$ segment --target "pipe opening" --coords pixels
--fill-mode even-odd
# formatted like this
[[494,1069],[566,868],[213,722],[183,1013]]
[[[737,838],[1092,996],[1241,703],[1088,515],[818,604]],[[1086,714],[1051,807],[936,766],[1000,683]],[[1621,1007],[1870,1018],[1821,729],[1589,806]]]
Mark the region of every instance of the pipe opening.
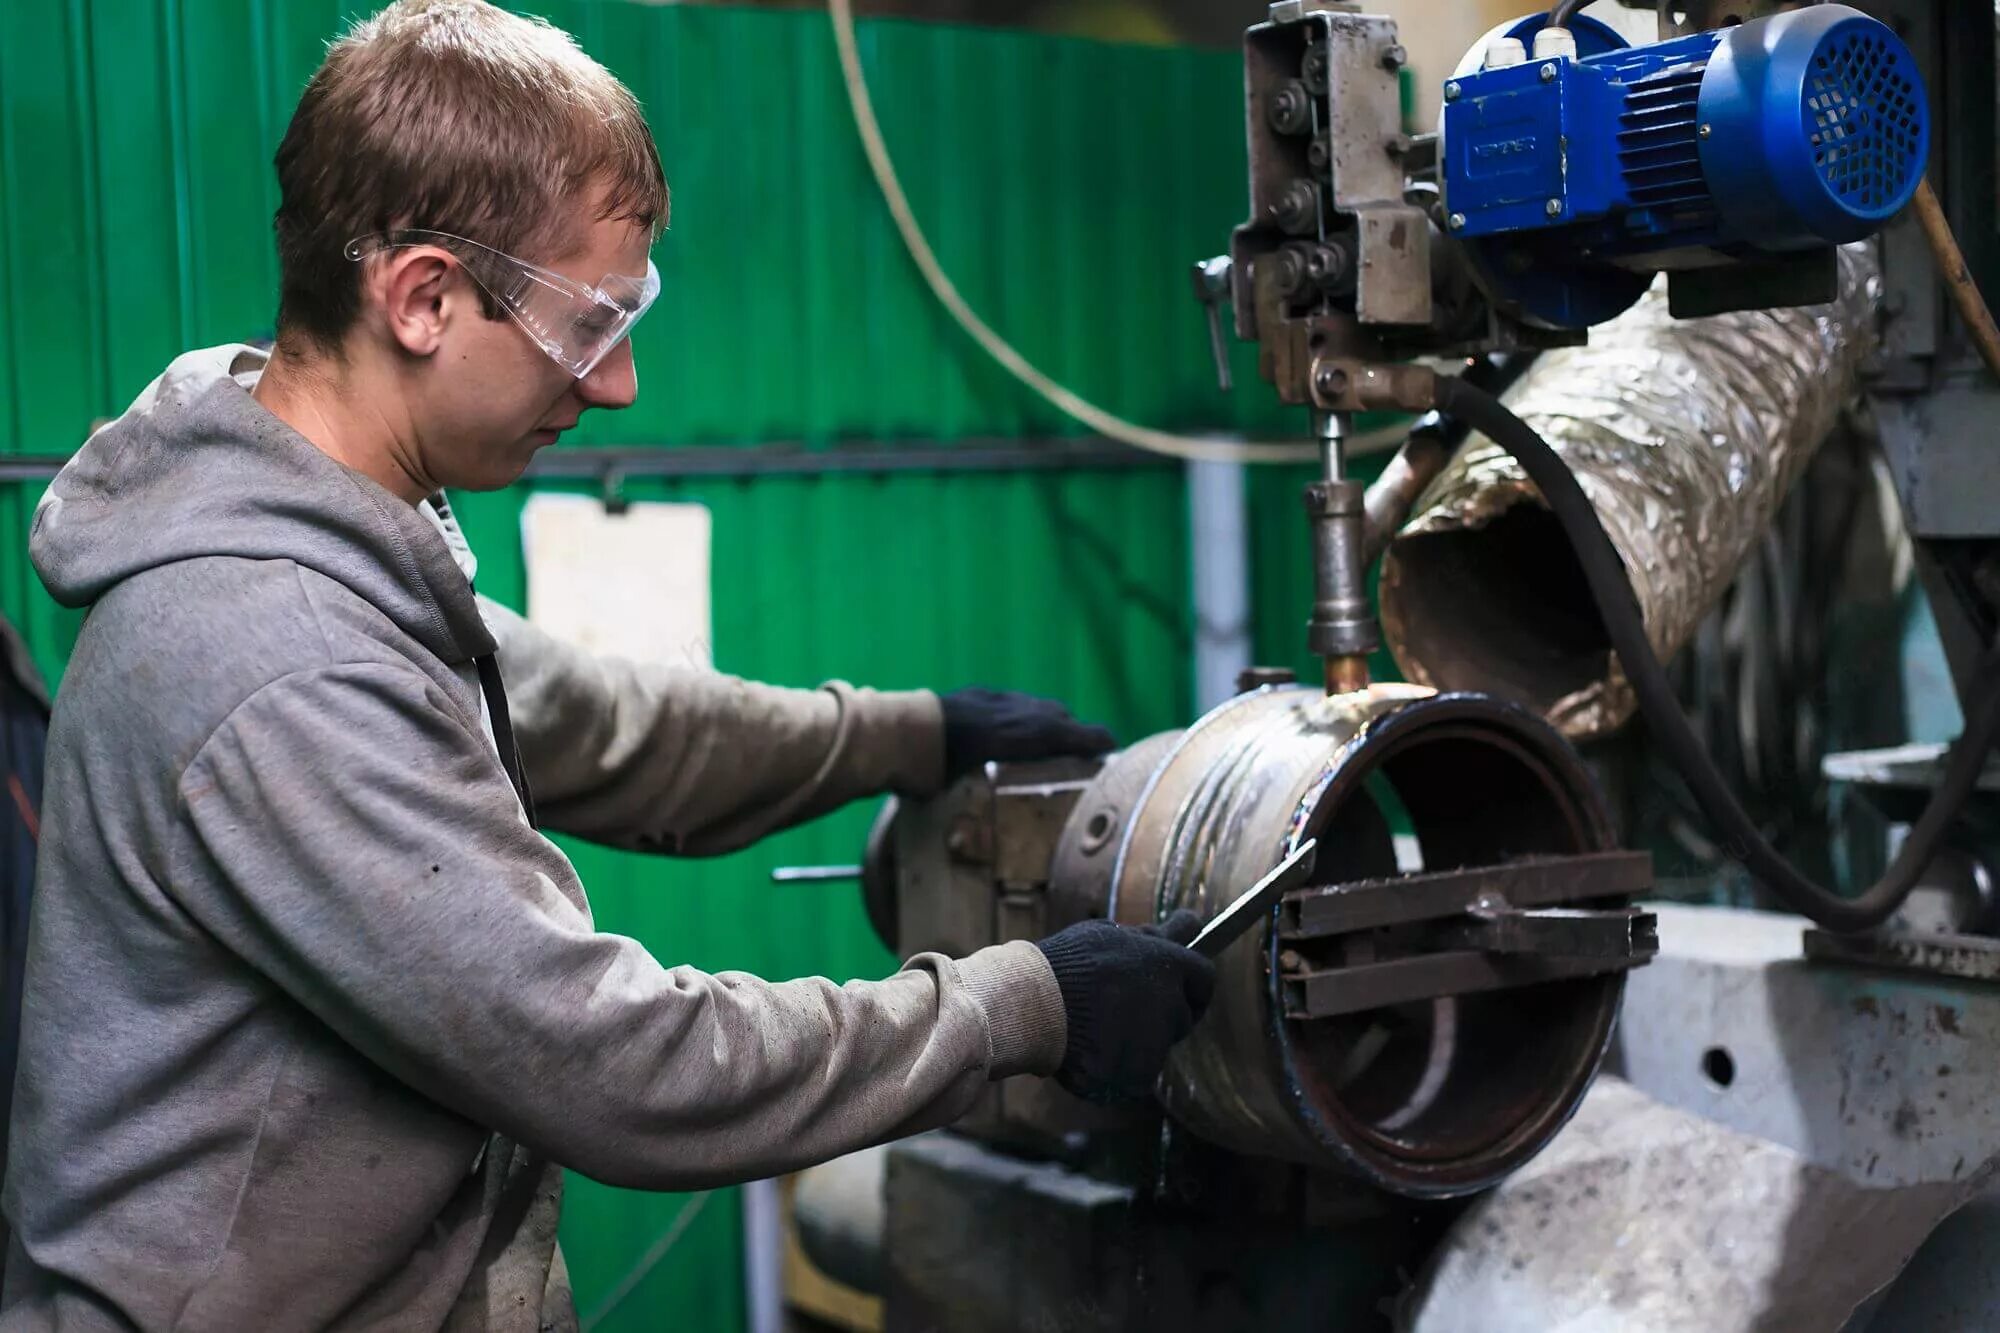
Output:
[[[1559,1122],[1594,1070],[1611,1007],[1623,979],[1590,978],[1418,1001],[1327,1019],[1285,1021],[1283,1027],[1301,1089],[1315,1114],[1390,1176],[1412,1176],[1448,1189],[1453,1176],[1487,1175],[1497,1160],[1528,1154]],[[1325,815],[1317,880],[1329,883],[1397,874],[1379,793],[1402,808],[1428,870],[1497,864],[1533,855],[1575,853],[1595,848],[1595,834],[1576,792],[1532,750],[1497,728],[1455,723],[1416,731],[1378,755],[1367,781]],[[1396,927],[1294,945],[1314,970],[1375,961],[1409,951],[1422,928]]]
[[1445,691],[1482,690],[1500,695],[1544,713],[1568,696],[1608,677],[1611,647],[1575,557],[1554,516],[1537,504],[1520,502],[1478,527],[1398,537],[1386,554],[1382,584],[1383,616],[1394,652],[1405,670]]

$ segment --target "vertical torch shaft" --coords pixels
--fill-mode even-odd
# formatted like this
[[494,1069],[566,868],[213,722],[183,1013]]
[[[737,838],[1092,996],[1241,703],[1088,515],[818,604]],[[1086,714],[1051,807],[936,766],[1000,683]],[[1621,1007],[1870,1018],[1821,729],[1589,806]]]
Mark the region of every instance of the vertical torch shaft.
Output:
[[1311,528],[1316,598],[1308,628],[1308,649],[1324,660],[1327,693],[1344,693],[1367,687],[1366,655],[1379,644],[1379,631],[1368,599],[1363,545],[1365,525],[1364,487],[1345,477],[1344,443],[1349,423],[1345,413],[1314,412],[1314,426],[1321,453],[1322,479],[1306,488],[1305,502]]

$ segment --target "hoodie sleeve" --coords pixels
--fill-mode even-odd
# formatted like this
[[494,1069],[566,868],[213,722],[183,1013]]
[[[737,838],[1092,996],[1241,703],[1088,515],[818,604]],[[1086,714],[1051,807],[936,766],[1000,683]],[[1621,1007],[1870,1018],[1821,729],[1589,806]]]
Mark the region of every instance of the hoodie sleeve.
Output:
[[628,849],[704,856],[728,852],[860,798],[888,791],[925,793],[941,785],[943,766],[943,719],[936,696],[927,691],[879,692],[832,681],[816,690],[777,688],[707,670],[642,663],[591,654],[555,639],[505,607],[482,597],[479,609],[496,639],[514,727],[540,820],[553,830]]
[[527,827],[490,749],[459,722],[437,686],[409,667],[347,664],[286,675],[241,703],[196,753],[180,780],[184,862],[169,878],[185,907],[208,931],[368,1058],[439,1103],[596,1178],[626,1188],[687,1189],[771,1175],[956,1118],[991,1077],[1053,1070],[1065,1044],[1062,999],[1046,962],[1031,943],[1001,944],[960,960],[920,954],[889,980],[838,985],[819,978],[772,984],[747,975],[663,967],[634,940],[594,931],[576,875],[561,851]]

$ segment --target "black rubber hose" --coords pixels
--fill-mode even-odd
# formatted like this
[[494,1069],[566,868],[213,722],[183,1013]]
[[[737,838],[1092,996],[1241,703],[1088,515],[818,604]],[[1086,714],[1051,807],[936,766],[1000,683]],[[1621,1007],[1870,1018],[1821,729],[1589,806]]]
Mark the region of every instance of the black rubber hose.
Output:
[[[1536,360],[1536,351],[1490,353],[1476,358],[1459,375],[1464,382],[1494,396],[1502,394],[1523,376]],[[1441,410],[1435,409],[1420,416],[1410,428],[1412,434],[1424,433],[1437,437],[1450,454],[1455,454],[1470,432],[1470,427]]]
[[1943,779],[1882,879],[1853,898],[1831,892],[1804,876],[1770,845],[1729,789],[1688,722],[1666,672],[1653,651],[1621,559],[1576,478],[1552,447],[1532,428],[1491,394],[1457,379],[1442,378],[1438,384],[1437,407],[1480,430],[1514,458],[1537,488],[1572,546],[1609,639],[1656,741],[1718,834],[1717,843],[1790,908],[1837,932],[1861,931],[1882,923],[1900,906],[1932,858],[1948,828],[1972,794],[2000,732],[2000,654],[1989,644],[1967,698],[1963,731],[1946,756]]

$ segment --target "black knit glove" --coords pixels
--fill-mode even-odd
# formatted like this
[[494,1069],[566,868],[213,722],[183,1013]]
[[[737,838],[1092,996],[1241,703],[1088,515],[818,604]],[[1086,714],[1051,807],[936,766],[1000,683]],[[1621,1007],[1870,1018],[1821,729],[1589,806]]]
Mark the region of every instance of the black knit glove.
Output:
[[971,688],[940,695],[944,724],[945,771],[949,782],[990,761],[1027,760],[1074,756],[1091,757],[1116,748],[1116,739],[1108,729],[1080,722],[1058,701],[1020,693]]
[[1197,935],[1201,922],[1191,911],[1178,911],[1158,926],[1122,927],[1103,920],[1082,921],[1037,944],[1054,970],[1067,1015],[1067,1047],[1056,1077],[1062,1087],[1085,1100],[1102,1103],[1148,1099],[1171,1047],[1188,1035],[1208,1005],[1215,985],[1214,963],[1184,946]]

